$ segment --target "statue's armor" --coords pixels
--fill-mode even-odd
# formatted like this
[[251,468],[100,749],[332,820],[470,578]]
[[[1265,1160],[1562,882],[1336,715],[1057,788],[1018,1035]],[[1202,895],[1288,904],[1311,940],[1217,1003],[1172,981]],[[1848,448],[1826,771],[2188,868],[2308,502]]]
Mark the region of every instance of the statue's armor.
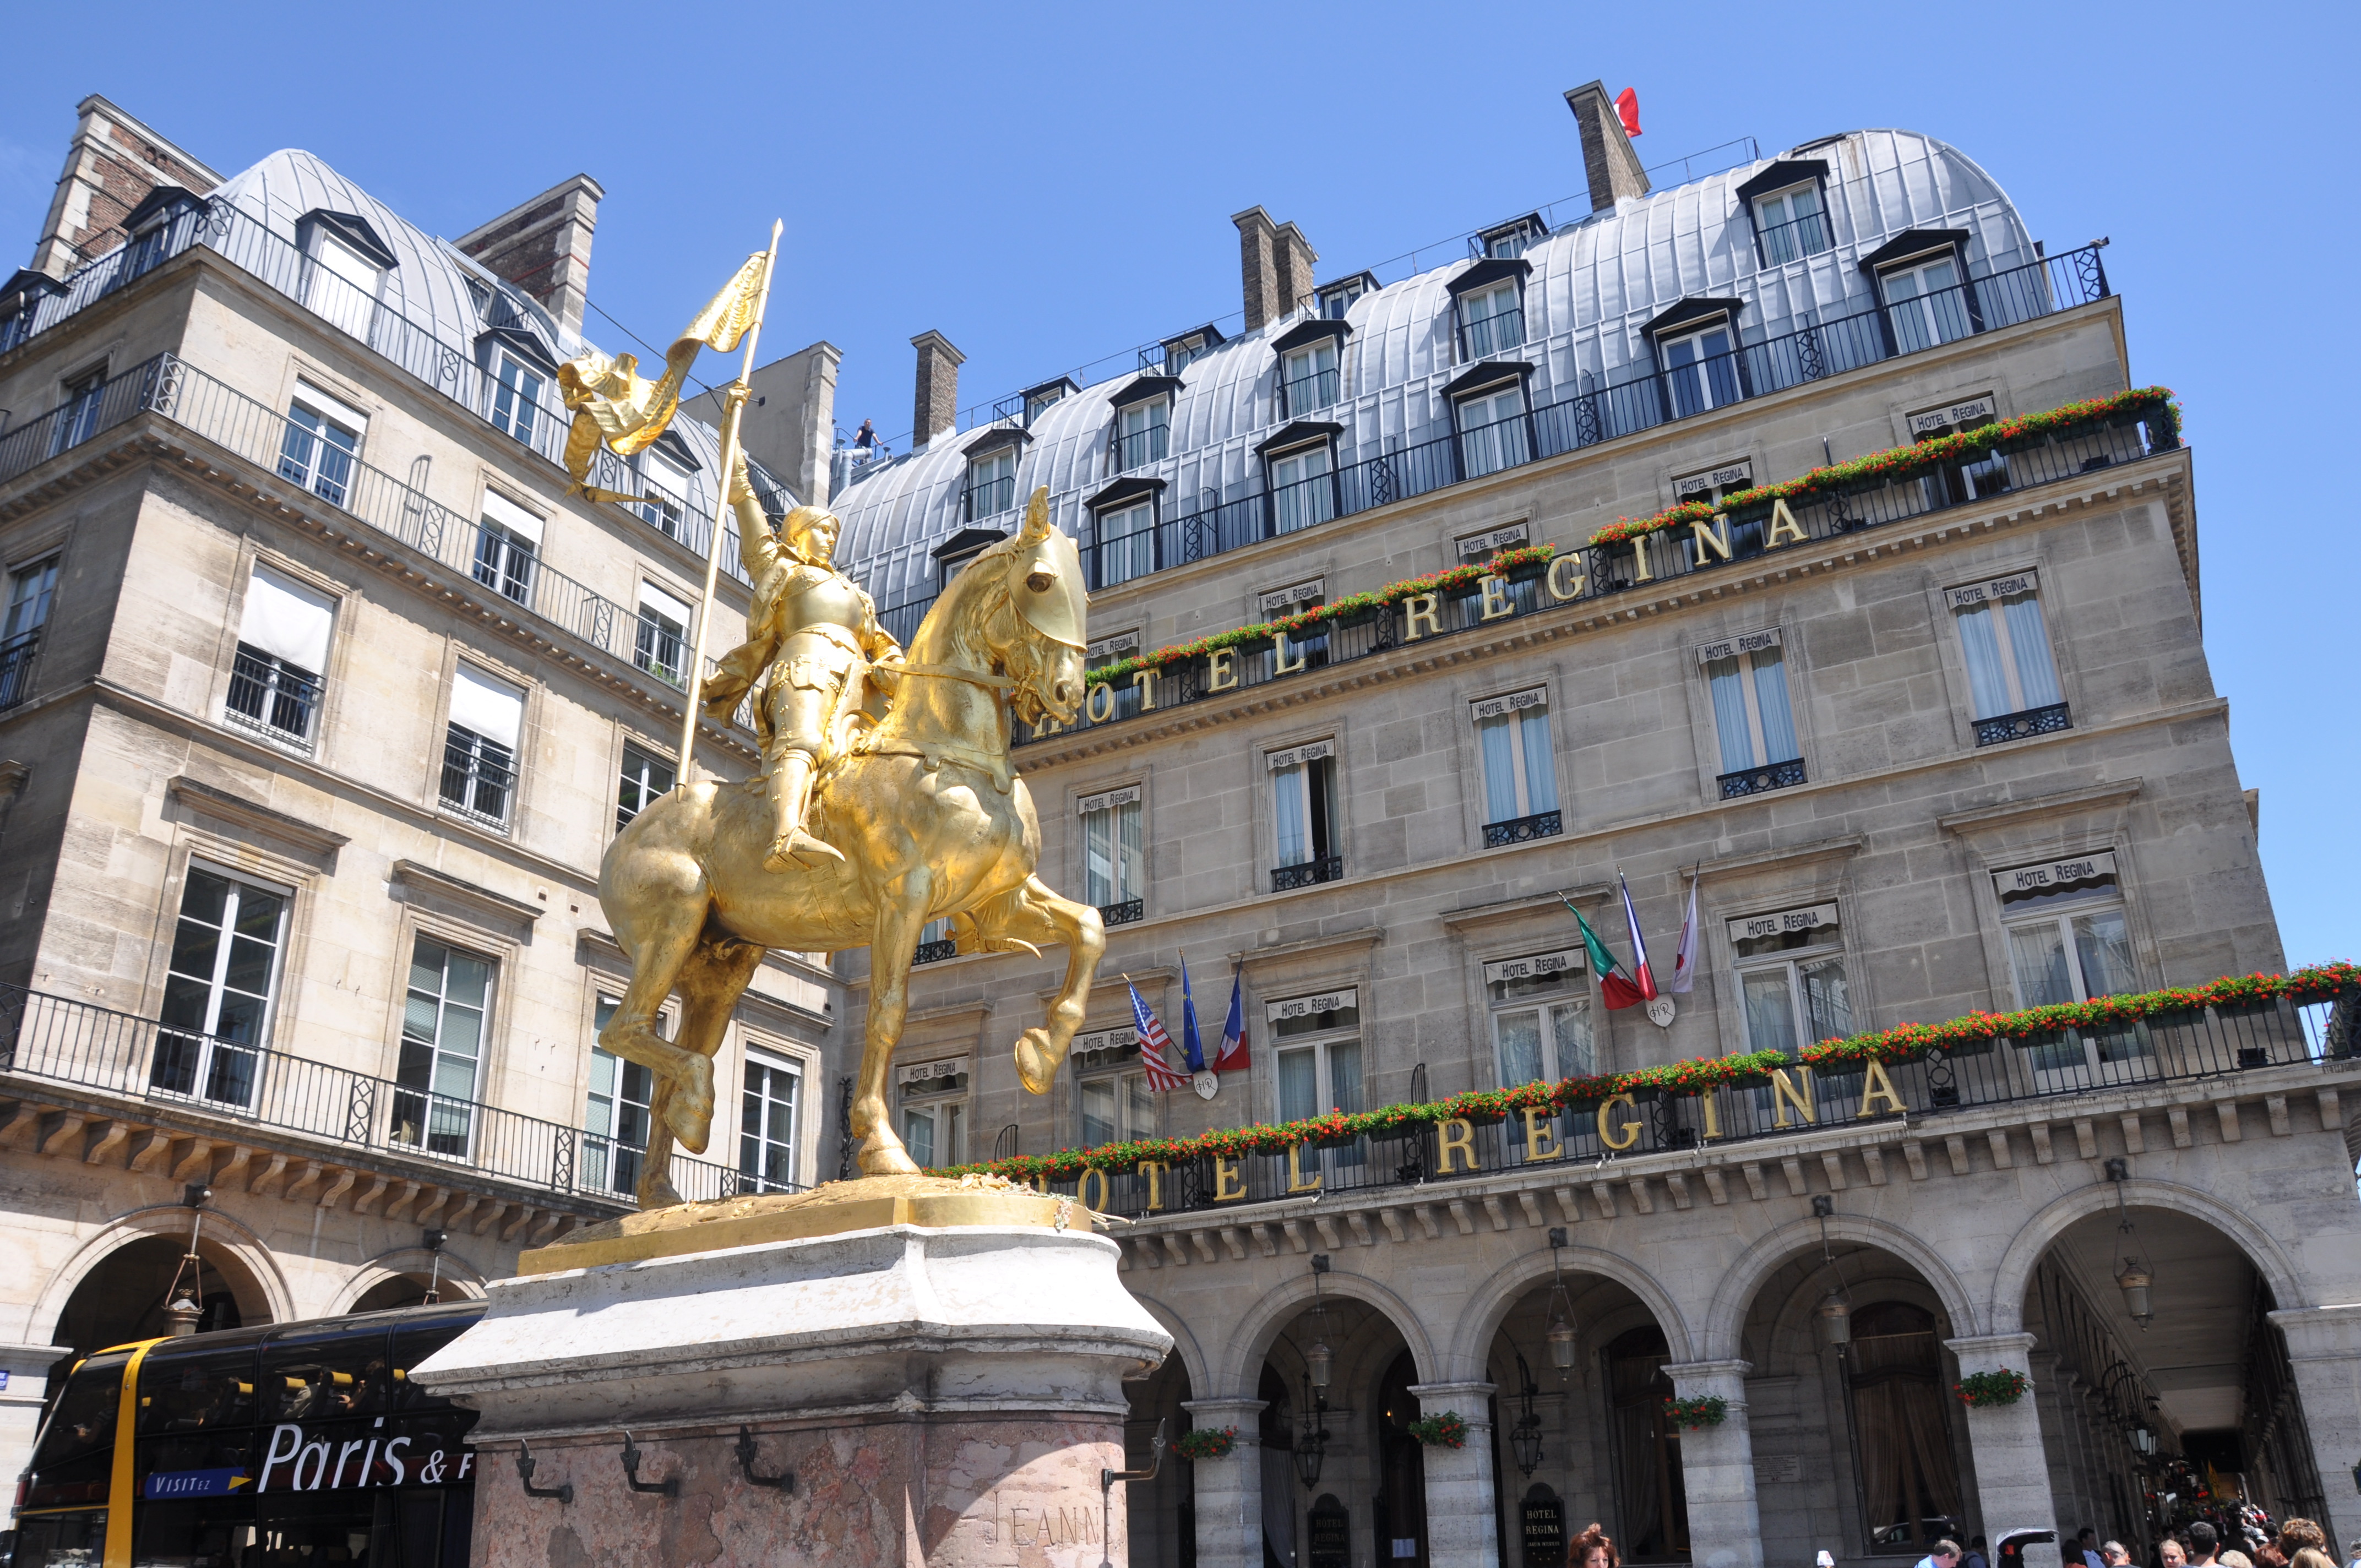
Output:
[[835,717],[848,672],[860,661],[883,656],[895,646],[879,626],[869,597],[850,580],[828,568],[785,560],[757,587],[766,613],[749,641],[777,639],[763,701],[766,729],[764,755],[767,762],[788,751],[800,751],[818,762],[825,760],[828,729]]

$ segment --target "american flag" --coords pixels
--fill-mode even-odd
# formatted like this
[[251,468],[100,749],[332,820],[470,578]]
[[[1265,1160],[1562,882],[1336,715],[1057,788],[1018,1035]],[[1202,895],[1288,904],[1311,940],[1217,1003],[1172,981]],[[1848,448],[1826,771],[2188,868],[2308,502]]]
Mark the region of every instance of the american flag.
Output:
[[1189,1087],[1190,1078],[1170,1068],[1167,1054],[1170,1042],[1167,1031],[1130,982],[1126,981],[1135,1015],[1140,1057],[1148,1087],[1153,1091],[1160,1092]]

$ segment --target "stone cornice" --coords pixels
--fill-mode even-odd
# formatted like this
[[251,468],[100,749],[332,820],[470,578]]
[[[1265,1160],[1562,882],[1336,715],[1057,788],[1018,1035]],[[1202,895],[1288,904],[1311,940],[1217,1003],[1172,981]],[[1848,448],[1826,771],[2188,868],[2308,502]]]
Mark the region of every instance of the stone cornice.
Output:
[[2144,780],[2134,778],[2123,781],[1988,806],[1938,817],[1936,822],[1948,831],[1966,838],[1982,829],[2084,810],[2124,805],[2139,795]]
[[400,858],[390,864],[390,881],[456,905],[479,918],[530,929],[544,912],[539,905],[517,900],[413,861]]
[[1493,926],[1519,923],[1533,916],[1563,911],[1565,898],[1579,904],[1598,904],[1614,895],[1613,884],[1599,883],[1578,886],[1562,894],[1555,893],[1455,910],[1443,913],[1438,918],[1445,929],[1460,936]]
[[1827,861],[1850,858],[1865,848],[1867,840],[1864,835],[1851,835],[1808,843],[1791,849],[1700,862],[1697,874],[1701,882],[1769,871],[1793,870]]
[[1285,960],[1300,959],[1328,954],[1348,955],[1362,953],[1384,941],[1385,927],[1372,926],[1323,937],[1274,946],[1232,952],[1228,955],[1234,963],[1242,963],[1248,971]]
[[350,842],[349,838],[182,775],[176,775],[167,782],[168,794],[200,813],[266,834],[321,856],[331,854]]

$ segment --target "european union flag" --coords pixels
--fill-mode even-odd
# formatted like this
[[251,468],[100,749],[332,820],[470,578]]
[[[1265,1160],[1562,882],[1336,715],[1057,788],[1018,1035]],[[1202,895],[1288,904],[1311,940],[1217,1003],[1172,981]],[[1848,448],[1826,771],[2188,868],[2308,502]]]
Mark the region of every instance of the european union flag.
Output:
[[1184,954],[1181,959],[1183,994],[1181,1045],[1188,1070],[1193,1075],[1206,1070]]

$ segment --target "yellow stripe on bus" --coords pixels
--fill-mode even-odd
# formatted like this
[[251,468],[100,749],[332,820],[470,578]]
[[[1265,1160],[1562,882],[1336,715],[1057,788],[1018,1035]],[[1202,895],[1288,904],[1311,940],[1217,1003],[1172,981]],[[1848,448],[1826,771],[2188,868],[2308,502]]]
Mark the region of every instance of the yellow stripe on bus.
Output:
[[133,1551],[133,1502],[136,1490],[135,1432],[137,1412],[137,1374],[146,1354],[166,1340],[159,1338],[123,1347],[131,1353],[123,1373],[110,1487],[103,1568],[131,1568]]

